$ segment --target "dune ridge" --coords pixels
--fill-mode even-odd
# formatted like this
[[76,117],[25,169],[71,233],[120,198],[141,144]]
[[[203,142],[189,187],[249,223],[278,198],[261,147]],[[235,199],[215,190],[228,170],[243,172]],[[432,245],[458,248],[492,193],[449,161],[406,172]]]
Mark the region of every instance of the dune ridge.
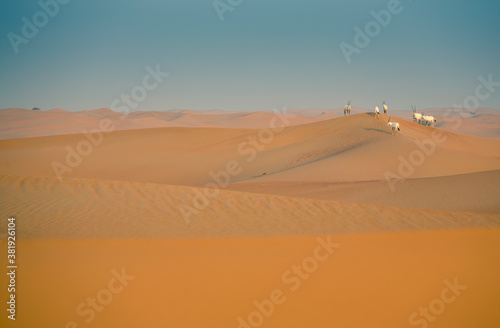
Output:
[[116,131],[126,130],[165,127],[206,127],[229,128],[268,128],[270,120],[275,116],[286,120],[288,125],[298,125],[338,117],[336,114],[328,114],[317,116],[312,116],[305,114],[287,114],[286,110],[279,110],[275,113],[265,112],[227,112],[223,111],[201,112],[187,110],[163,112],[159,111],[138,111],[127,113],[119,113],[107,108],[74,112],[57,109],[46,111],[35,111],[18,108],[0,109],[0,139],[10,139],[82,133],[83,130],[92,130],[98,128],[100,120],[105,119],[112,121]]
[[478,228],[500,227],[500,215],[402,208],[376,205],[258,194],[221,190],[202,207],[195,205],[192,201],[205,191],[199,188],[133,182],[84,179],[66,179],[62,182],[52,177],[36,177],[2,176],[0,180],[0,190],[4,195],[0,204],[0,215],[6,217],[15,214],[18,222],[18,231],[25,239],[44,238],[164,238],[223,237],[332,234],[400,231]]
[[[327,120],[343,116],[343,108],[325,109],[314,108],[289,110],[283,109],[277,109],[274,113],[262,111],[252,112],[242,112],[217,110],[207,111],[181,110],[159,111],[138,111],[127,113],[119,113],[107,108],[74,112],[66,111],[62,109],[54,109],[46,111],[35,111],[19,108],[0,109],[0,139],[11,139],[42,136],[58,135],[82,133],[83,129],[90,130],[97,128],[101,119],[108,119],[112,121],[117,131],[123,130],[168,127],[199,127],[261,129],[268,128],[270,119],[275,116],[288,120],[288,125],[298,125]],[[471,110],[451,108],[427,108],[419,111],[437,117],[436,127],[450,131],[490,138],[500,138],[500,110],[485,108],[479,108]],[[410,110],[390,109],[389,114],[393,117],[407,121],[412,121],[412,114]],[[367,109],[353,106],[351,114],[373,112],[373,109]]]
[[352,202],[414,208],[445,210],[467,212],[500,214],[500,203],[497,198],[500,193],[500,170],[437,177],[402,180],[394,184],[395,192],[391,190],[387,181],[368,181],[336,183],[306,182],[260,182],[244,181],[227,186],[228,190],[241,191],[266,194]]
[[53,169],[54,161],[67,167],[63,177],[96,178],[197,186],[212,182],[219,173],[227,170],[227,163],[236,161],[241,172],[230,177],[230,183],[243,181],[268,182],[330,182],[385,181],[389,172],[400,176],[401,159],[408,161],[411,153],[420,149],[418,145],[439,136],[433,147],[432,153],[423,157],[422,162],[406,179],[444,176],[496,170],[500,169],[500,140],[469,136],[401,121],[402,132],[397,136],[391,135],[385,116],[378,120],[370,114],[361,114],[331,120],[265,130],[208,128],[165,128],[119,131],[104,134],[101,144],[92,148],[90,154],[81,157],[81,164],[71,168],[68,163],[69,147],[74,152],[82,141],[89,143],[83,134],[8,140],[0,140],[0,173],[8,175],[27,175],[56,176],[59,171]]

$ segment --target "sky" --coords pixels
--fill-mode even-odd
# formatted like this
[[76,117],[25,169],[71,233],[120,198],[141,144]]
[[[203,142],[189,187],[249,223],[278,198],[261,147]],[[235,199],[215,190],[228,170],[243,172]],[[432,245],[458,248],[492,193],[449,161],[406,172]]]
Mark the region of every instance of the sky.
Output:
[[[463,104],[465,99],[474,95],[481,76],[500,82],[500,1],[430,0],[400,0],[369,1],[341,0],[141,0],[93,0],[44,0],[3,1],[0,17],[0,108],[60,108],[73,111],[111,107],[126,104],[132,110],[168,110],[172,109],[258,111],[268,111],[274,108],[342,108],[349,98],[354,106],[372,108],[385,100],[391,109],[409,109],[413,103],[419,108],[450,107]],[[500,108],[500,86],[486,96],[478,102],[479,107]],[[146,77],[156,68],[167,75],[156,80]],[[369,35],[355,43],[356,29],[365,33],[369,26]],[[348,56],[344,54],[341,44],[357,49]],[[381,15],[382,24],[375,20],[372,11]],[[131,96],[129,102],[124,102],[124,96]],[[149,91],[143,84],[146,78]]]

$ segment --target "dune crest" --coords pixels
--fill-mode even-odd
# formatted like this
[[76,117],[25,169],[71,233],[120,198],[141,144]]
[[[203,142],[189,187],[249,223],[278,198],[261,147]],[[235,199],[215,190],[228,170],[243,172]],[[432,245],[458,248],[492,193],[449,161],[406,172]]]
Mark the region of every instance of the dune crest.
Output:
[[[57,109],[53,109],[46,111],[35,111],[18,108],[0,109],[0,139],[11,139],[31,137],[82,133],[84,129],[91,130],[97,127],[100,119],[111,119],[117,131],[124,130],[163,127],[198,127],[260,129],[268,128],[271,117],[277,116],[288,121],[287,125],[298,125],[327,120],[343,116],[343,108],[327,109],[314,108],[286,110],[280,109],[275,113],[259,111],[255,112],[242,112],[217,110],[205,111],[183,110],[157,111],[137,111],[126,113],[119,113],[107,108],[74,112]],[[422,110],[438,119],[436,126],[449,131],[491,138],[500,138],[500,110],[481,108],[470,111],[457,112],[453,109],[441,108],[432,108]],[[391,110],[388,114],[400,120],[411,121],[412,113],[408,110]],[[351,115],[372,112],[371,110],[353,106]]]
[[[238,173],[229,175],[230,183],[243,181],[266,182],[314,182],[329,183],[367,181],[386,181],[389,173],[408,179],[444,176],[496,170],[500,169],[500,140],[482,138],[453,133],[402,121],[400,135],[393,136],[384,114],[379,121],[370,114],[360,114],[330,120],[265,130],[206,128],[165,128],[104,132],[100,145],[92,146],[83,134],[8,140],[0,140],[1,153],[0,172],[9,175],[28,175],[72,177],[120,180],[198,186],[212,183],[222,175],[227,177],[227,164],[232,163]],[[415,152],[422,152],[420,162],[408,176],[401,171],[402,162],[411,160],[410,155]],[[83,143],[91,146],[88,154],[79,156],[81,164],[73,167],[71,163]],[[434,140],[436,134],[440,137],[431,145],[429,154],[424,154],[419,145]],[[54,164],[64,165],[66,169],[54,170]]]
[[[16,213],[18,220],[18,230],[24,239],[61,238],[166,238],[270,236],[329,234],[350,234],[374,232],[479,228],[500,227],[500,215],[496,215],[390,207],[386,206],[258,194],[221,190],[216,197],[205,197],[209,201],[201,208],[194,203],[196,199],[203,204],[203,195],[207,192],[200,188],[146,183],[85,179],[67,179],[60,183],[56,178],[1,176],[0,181],[0,191],[6,196],[1,199],[0,214],[5,217]],[[18,199],[30,199],[29,203],[19,206]]]

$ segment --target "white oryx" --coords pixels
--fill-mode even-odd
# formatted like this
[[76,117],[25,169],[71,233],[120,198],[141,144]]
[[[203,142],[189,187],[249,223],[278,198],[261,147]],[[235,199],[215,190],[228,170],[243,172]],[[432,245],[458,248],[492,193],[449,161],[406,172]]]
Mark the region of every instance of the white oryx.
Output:
[[379,108],[377,105],[375,108],[375,116],[378,120],[379,119],[380,111],[379,112]]
[[434,127],[434,122],[435,124],[436,120],[433,116],[429,116],[422,114],[422,124],[427,126],[431,126]]
[[385,99],[383,102],[383,106],[384,114],[387,114],[388,108],[386,104]]
[[400,131],[399,123],[395,122],[391,122],[391,117],[390,117],[387,124],[389,126],[391,126],[393,136],[394,134],[398,134],[399,133],[395,131]]
[[415,121],[420,124],[422,120],[422,114],[420,113],[415,112],[417,111],[416,106],[412,105],[411,108],[412,106],[413,117],[413,121]]
[[351,107],[351,101],[349,100],[347,105],[345,106],[344,107],[344,116],[346,116],[350,115]]

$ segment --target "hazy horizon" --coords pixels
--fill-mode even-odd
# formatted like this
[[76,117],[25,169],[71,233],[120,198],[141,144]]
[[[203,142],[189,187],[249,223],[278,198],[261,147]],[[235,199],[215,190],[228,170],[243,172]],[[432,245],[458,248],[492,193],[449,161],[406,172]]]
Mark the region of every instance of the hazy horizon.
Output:
[[[139,109],[131,110],[127,113],[138,112],[156,112],[154,111],[163,112],[187,111],[204,112],[214,112],[218,111],[223,112],[271,112],[277,111],[283,114],[287,112],[313,110],[322,110],[329,111],[342,110],[342,107],[320,108],[322,107],[296,108],[277,107],[275,108],[256,110],[241,110],[219,109],[215,108],[211,109],[177,108],[165,109]],[[38,108],[42,111],[60,110],[61,109],[65,111],[72,112],[91,111],[103,109],[112,109],[108,107],[92,108],[73,110],[57,107],[53,108]],[[453,107],[437,107],[423,107],[418,109],[418,111],[446,109],[450,108],[453,109]],[[373,109],[357,106],[351,106],[356,112],[357,108],[371,112]],[[411,108],[392,108],[391,110],[411,112]],[[0,108],[0,110],[15,109],[19,109],[32,110],[32,108],[14,107],[7,108]],[[482,107],[478,107],[473,110],[488,109],[496,110],[500,111],[500,108]],[[125,113],[123,112],[116,111],[119,113]],[[381,104],[375,104],[376,106]],[[468,111],[465,108],[464,111]]]

